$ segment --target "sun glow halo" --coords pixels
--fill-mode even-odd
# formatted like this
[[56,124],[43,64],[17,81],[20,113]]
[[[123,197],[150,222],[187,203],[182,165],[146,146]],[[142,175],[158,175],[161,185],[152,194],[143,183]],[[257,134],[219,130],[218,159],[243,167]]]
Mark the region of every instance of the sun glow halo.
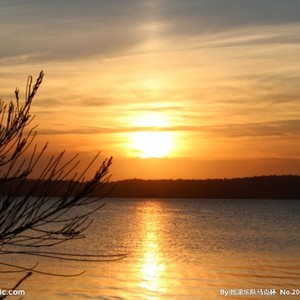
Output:
[[137,155],[142,158],[151,158],[149,157],[159,158],[168,156],[172,151],[174,147],[174,133],[163,130],[161,131],[159,130],[169,126],[168,118],[163,114],[159,113],[149,113],[138,117],[135,121],[134,125],[138,130],[131,133],[130,138],[131,142],[130,147],[133,151]]
[[137,153],[139,157],[144,158],[156,157],[155,158],[165,157],[169,155],[173,147],[173,138],[171,133],[167,132],[146,131],[148,132],[136,132],[132,133],[131,140],[132,140],[131,147]]

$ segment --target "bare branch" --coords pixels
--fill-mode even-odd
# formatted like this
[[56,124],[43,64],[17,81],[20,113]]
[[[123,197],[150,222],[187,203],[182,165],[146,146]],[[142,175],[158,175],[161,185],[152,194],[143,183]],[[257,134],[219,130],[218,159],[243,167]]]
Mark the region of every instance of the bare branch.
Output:
[[[38,145],[32,146],[37,133],[35,126],[30,127],[34,117],[30,112],[32,102],[44,78],[44,74],[42,70],[34,84],[32,76],[28,76],[24,103],[21,103],[19,89],[15,89],[15,101],[5,102],[0,99],[0,253],[1,257],[0,266],[10,268],[10,270],[0,270],[0,273],[28,272],[14,285],[15,289],[34,273],[59,276],[77,276],[83,274],[54,274],[37,270],[37,265],[31,268],[10,264],[3,261],[7,255],[26,255],[64,260],[91,262],[113,261],[123,259],[127,254],[110,255],[106,254],[97,255],[93,254],[76,254],[59,252],[39,251],[32,249],[43,249],[55,246],[65,242],[83,238],[86,230],[92,223],[91,216],[104,206],[100,198],[89,198],[95,191],[99,191],[109,180],[109,169],[112,163],[112,157],[106,159],[99,164],[93,176],[87,180],[86,175],[95,165],[99,159],[100,151],[83,170],[79,171],[80,163],[78,155],[66,160],[64,151],[45,160],[45,155],[47,148],[47,143],[39,150]],[[43,167],[35,180],[28,178],[42,163]],[[28,152],[32,147],[31,153],[28,157]]]

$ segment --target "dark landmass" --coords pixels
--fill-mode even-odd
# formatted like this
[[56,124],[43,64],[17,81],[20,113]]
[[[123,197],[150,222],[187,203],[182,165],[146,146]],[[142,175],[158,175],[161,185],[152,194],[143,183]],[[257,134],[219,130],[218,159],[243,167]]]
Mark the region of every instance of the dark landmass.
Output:
[[[187,180],[177,179],[179,180],[149,180],[133,179],[114,182],[109,183],[103,186],[90,196],[94,196],[116,198],[188,198],[211,199],[300,199],[300,176],[264,176],[244,178],[226,179]],[[33,188],[38,182],[34,180],[26,180],[23,184],[19,185],[17,190],[11,188],[18,185],[15,183],[10,183],[10,188],[1,186],[1,195],[5,194],[9,190],[18,195],[23,195],[31,191],[33,197],[39,193],[38,189]],[[48,196],[61,196],[68,186],[68,182],[59,182],[59,186],[55,189],[51,189],[52,194]],[[83,183],[77,183],[77,187],[83,186]],[[42,187],[44,183],[39,182],[38,186]]]
[[141,180],[135,179],[116,182],[114,190],[108,195],[111,197],[122,197],[143,198],[147,197],[154,198],[182,198],[217,199],[300,199],[300,176],[261,176],[259,177],[224,179],[190,180]]

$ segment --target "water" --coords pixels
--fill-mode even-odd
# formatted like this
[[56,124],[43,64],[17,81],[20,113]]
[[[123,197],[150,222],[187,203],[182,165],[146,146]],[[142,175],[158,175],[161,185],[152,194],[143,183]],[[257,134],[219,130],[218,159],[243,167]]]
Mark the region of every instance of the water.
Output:
[[[53,272],[74,273],[84,270],[87,272],[80,277],[68,278],[51,277],[35,274],[22,284],[21,288],[27,291],[26,299],[154,299],[276,299],[300,299],[300,295],[292,296],[279,295],[268,297],[259,295],[253,296],[222,296],[222,289],[226,291],[244,289],[249,293],[254,290],[258,293],[275,289],[277,293],[285,289],[298,294],[300,278],[300,265],[299,261],[300,245],[300,201],[288,200],[219,200],[113,199],[105,199],[106,206],[96,214],[94,223],[87,233],[87,239],[64,245],[64,251],[72,251],[78,253],[130,253],[125,259],[116,262],[90,263],[61,262],[56,260],[21,257],[12,258],[23,265],[32,265],[39,260],[39,269]],[[0,278],[3,284],[22,276],[17,274],[6,275]]]

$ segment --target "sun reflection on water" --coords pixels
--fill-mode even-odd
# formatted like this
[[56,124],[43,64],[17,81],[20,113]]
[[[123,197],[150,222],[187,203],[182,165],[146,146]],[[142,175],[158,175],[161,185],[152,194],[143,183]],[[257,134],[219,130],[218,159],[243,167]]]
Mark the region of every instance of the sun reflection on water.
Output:
[[[141,224],[142,235],[144,236],[143,249],[142,248],[143,254],[140,270],[140,274],[141,278],[140,287],[156,295],[165,291],[165,286],[163,282],[164,274],[166,270],[166,266],[161,252],[161,246],[162,240],[160,236],[160,223],[157,215],[155,212],[157,204],[153,204],[153,201],[150,207],[148,207],[143,216],[143,220]],[[151,297],[147,299],[156,299]]]
[[144,264],[142,265],[142,269],[141,269],[143,281],[141,283],[141,287],[145,288],[151,291],[156,292],[163,291],[160,280],[163,273],[165,269],[165,265],[159,261],[159,257],[156,255],[152,255],[151,253],[147,253]]

